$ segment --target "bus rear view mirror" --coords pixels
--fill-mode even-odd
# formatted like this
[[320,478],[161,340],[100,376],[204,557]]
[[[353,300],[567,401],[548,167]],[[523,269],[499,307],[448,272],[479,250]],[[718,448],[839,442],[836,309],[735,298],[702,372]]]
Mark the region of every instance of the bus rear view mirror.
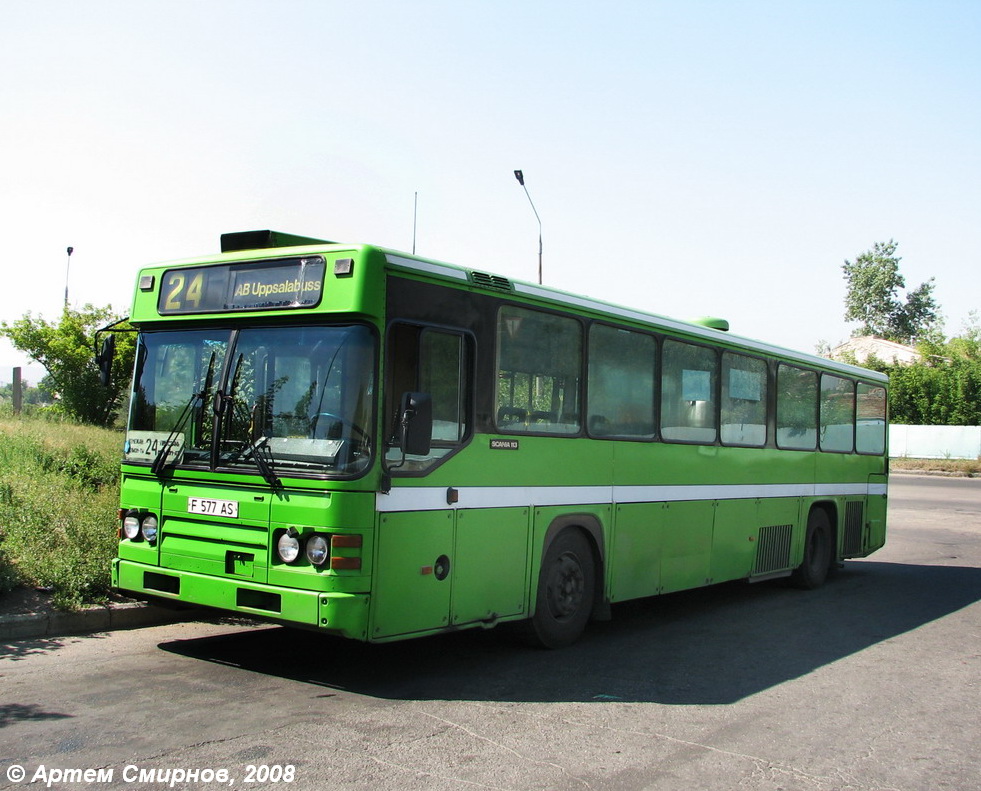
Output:
[[116,340],[115,335],[111,334],[103,341],[100,349],[96,355],[96,362],[100,372],[100,380],[103,387],[108,387],[110,382],[112,366],[114,357]]
[[430,453],[433,426],[432,413],[432,399],[429,393],[405,392],[402,397],[400,408],[400,448],[403,454],[414,455],[424,455]]

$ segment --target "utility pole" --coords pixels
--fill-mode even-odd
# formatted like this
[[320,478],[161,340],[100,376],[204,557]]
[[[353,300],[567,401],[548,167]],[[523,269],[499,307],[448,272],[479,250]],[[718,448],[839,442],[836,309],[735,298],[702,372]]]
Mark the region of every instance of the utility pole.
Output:
[[12,405],[14,414],[20,414],[22,407],[22,379],[21,375],[22,369],[19,367],[13,367],[12,397]]

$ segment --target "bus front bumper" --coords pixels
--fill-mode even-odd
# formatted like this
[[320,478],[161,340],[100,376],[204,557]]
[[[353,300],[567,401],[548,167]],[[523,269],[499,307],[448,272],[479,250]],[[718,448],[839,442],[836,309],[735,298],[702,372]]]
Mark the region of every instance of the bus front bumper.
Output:
[[367,638],[369,595],[333,592],[320,592],[249,583],[243,580],[225,578],[156,567],[116,558],[112,567],[112,584],[114,588],[133,595],[231,611],[297,626],[317,629],[364,642]]

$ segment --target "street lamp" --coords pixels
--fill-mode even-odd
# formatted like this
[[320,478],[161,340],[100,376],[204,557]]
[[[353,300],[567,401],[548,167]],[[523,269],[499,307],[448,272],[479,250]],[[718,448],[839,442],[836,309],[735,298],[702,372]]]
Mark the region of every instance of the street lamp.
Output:
[[538,282],[542,285],[542,226],[540,218],[525,184],[524,178],[522,170],[515,170],[514,174],[519,184],[523,187],[538,222],[539,228],[539,241],[538,264]]
[[66,280],[64,303],[65,309],[67,310],[69,302],[69,278],[70,262],[71,256],[74,250],[73,246],[68,246],[67,251]]

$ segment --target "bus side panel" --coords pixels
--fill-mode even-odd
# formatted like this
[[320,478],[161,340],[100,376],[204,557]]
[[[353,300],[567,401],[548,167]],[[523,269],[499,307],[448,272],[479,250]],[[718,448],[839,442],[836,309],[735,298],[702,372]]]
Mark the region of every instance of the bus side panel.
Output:
[[634,503],[618,505],[616,509],[616,522],[607,572],[609,581],[609,599],[613,602],[654,595],[660,592],[660,566],[664,503]]
[[720,501],[716,503],[714,528],[712,544],[711,581],[715,583],[748,577],[752,572],[756,554],[758,528],[760,524],[760,501],[753,499]]
[[452,584],[451,625],[483,621],[491,622],[501,617],[527,612],[529,522],[530,508],[492,508],[488,509],[460,509],[457,514],[455,549],[451,571]]
[[[882,547],[885,543],[886,527],[887,494],[869,494],[867,501],[867,515],[866,520],[867,524],[865,554],[869,554]],[[887,477],[883,474],[869,475],[869,485],[881,487],[886,485]]]
[[454,514],[452,510],[437,511],[401,512],[381,514],[377,531],[377,552],[375,562],[375,591],[372,601],[369,640],[444,628],[448,625],[453,568],[442,568],[440,561],[452,557]]
[[670,502],[664,505],[664,526],[662,536],[661,571],[661,592],[672,592],[701,586],[709,583],[711,561],[715,507],[713,501]]

